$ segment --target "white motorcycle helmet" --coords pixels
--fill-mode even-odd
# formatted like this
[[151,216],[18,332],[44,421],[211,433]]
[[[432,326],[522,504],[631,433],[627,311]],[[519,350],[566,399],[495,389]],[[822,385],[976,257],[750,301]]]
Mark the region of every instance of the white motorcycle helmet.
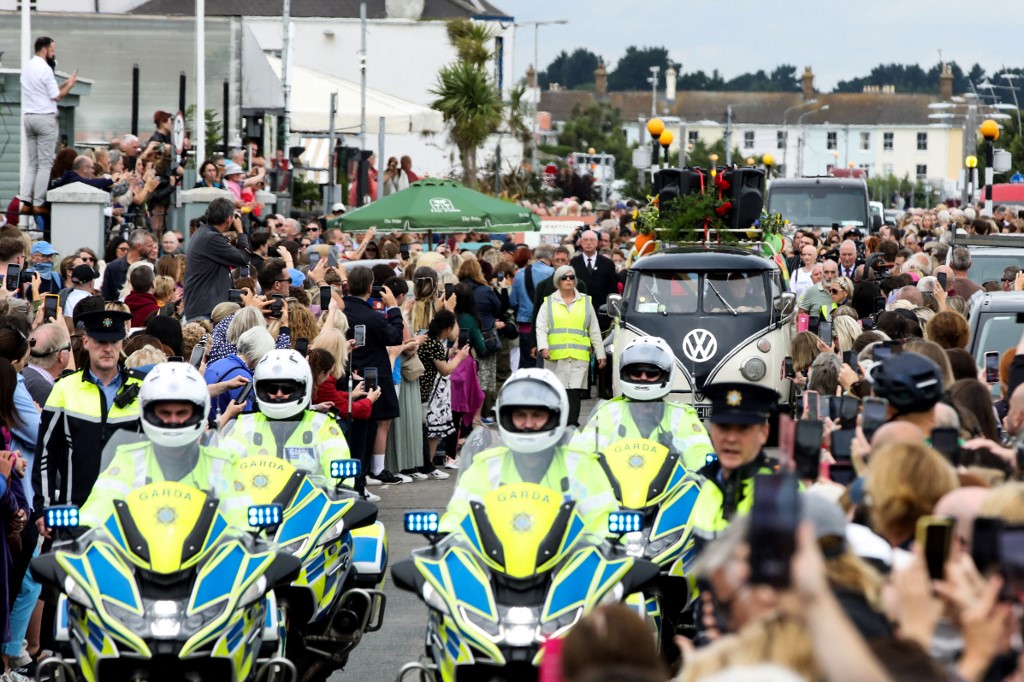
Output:
[[[150,441],[156,445],[170,448],[187,446],[197,441],[202,435],[206,426],[206,419],[210,406],[210,399],[207,384],[198,370],[188,363],[177,362],[156,365],[146,376],[139,391],[142,430]],[[160,404],[169,402],[190,403],[194,409],[191,417],[180,424],[168,424],[157,416],[156,409]]]
[[[498,393],[496,406],[498,430],[503,444],[515,452],[524,453],[542,452],[554,446],[561,440],[567,425],[569,406],[566,390],[554,373],[545,369],[530,368],[516,370],[504,384]],[[548,412],[548,419],[543,428],[537,431],[524,431],[516,428],[512,419],[514,408],[540,408]]]
[[[299,415],[311,405],[313,386],[313,380],[309,364],[301,354],[294,350],[275,349],[266,354],[257,364],[254,370],[254,390],[256,401],[262,413],[271,419],[287,419]],[[284,399],[270,398],[281,391],[288,395]]]
[[[662,399],[669,394],[674,380],[676,370],[675,357],[668,343],[660,337],[646,336],[635,338],[627,344],[622,352],[619,363],[619,375],[622,392],[628,398],[639,401],[650,401]],[[630,374],[638,370],[644,370],[644,379],[636,380],[630,378]]]

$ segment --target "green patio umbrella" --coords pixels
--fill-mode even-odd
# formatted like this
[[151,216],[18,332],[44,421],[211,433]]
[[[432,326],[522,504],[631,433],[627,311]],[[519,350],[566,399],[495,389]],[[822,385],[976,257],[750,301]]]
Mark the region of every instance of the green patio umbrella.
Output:
[[470,231],[496,233],[539,230],[540,218],[526,208],[488,196],[450,180],[428,178],[412,183],[408,188],[327,221],[327,227],[337,227],[349,231],[364,231],[373,226],[383,232],[397,230],[411,232],[466,232]]

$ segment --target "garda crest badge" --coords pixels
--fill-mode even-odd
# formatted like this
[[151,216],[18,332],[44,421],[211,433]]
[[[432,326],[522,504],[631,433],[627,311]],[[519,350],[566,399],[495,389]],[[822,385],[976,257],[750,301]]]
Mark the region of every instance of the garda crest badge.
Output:
[[737,390],[732,390],[727,393],[726,398],[726,403],[731,407],[737,407],[741,405],[742,401],[742,394]]

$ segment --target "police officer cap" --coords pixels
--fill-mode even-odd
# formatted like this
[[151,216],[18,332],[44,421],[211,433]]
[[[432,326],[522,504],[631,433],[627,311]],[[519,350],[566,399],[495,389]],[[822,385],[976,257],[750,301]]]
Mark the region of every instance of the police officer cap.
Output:
[[83,313],[77,320],[84,326],[86,335],[98,341],[107,342],[113,342],[123,340],[126,336],[126,322],[130,322],[132,318],[131,314],[126,312],[113,310],[99,310]]
[[745,425],[766,423],[773,408],[780,400],[778,392],[773,389],[759,385],[736,382],[716,383],[705,388],[704,394],[712,402],[710,421],[717,424],[734,424]]

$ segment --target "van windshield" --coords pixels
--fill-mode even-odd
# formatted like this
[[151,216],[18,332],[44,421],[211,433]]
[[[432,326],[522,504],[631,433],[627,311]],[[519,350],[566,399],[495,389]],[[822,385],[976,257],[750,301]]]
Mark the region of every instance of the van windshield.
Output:
[[774,186],[769,193],[769,205],[767,210],[771,213],[779,213],[792,224],[798,226],[830,226],[834,224],[858,226],[867,225],[865,192],[851,187],[822,186]]
[[630,288],[626,293],[626,299],[632,302],[631,308],[638,314],[693,314],[701,310],[705,313],[721,314],[735,314],[749,312],[766,312],[768,308],[768,297],[761,272],[721,272],[693,273],[664,271],[660,272],[653,271],[642,273],[629,283]]

